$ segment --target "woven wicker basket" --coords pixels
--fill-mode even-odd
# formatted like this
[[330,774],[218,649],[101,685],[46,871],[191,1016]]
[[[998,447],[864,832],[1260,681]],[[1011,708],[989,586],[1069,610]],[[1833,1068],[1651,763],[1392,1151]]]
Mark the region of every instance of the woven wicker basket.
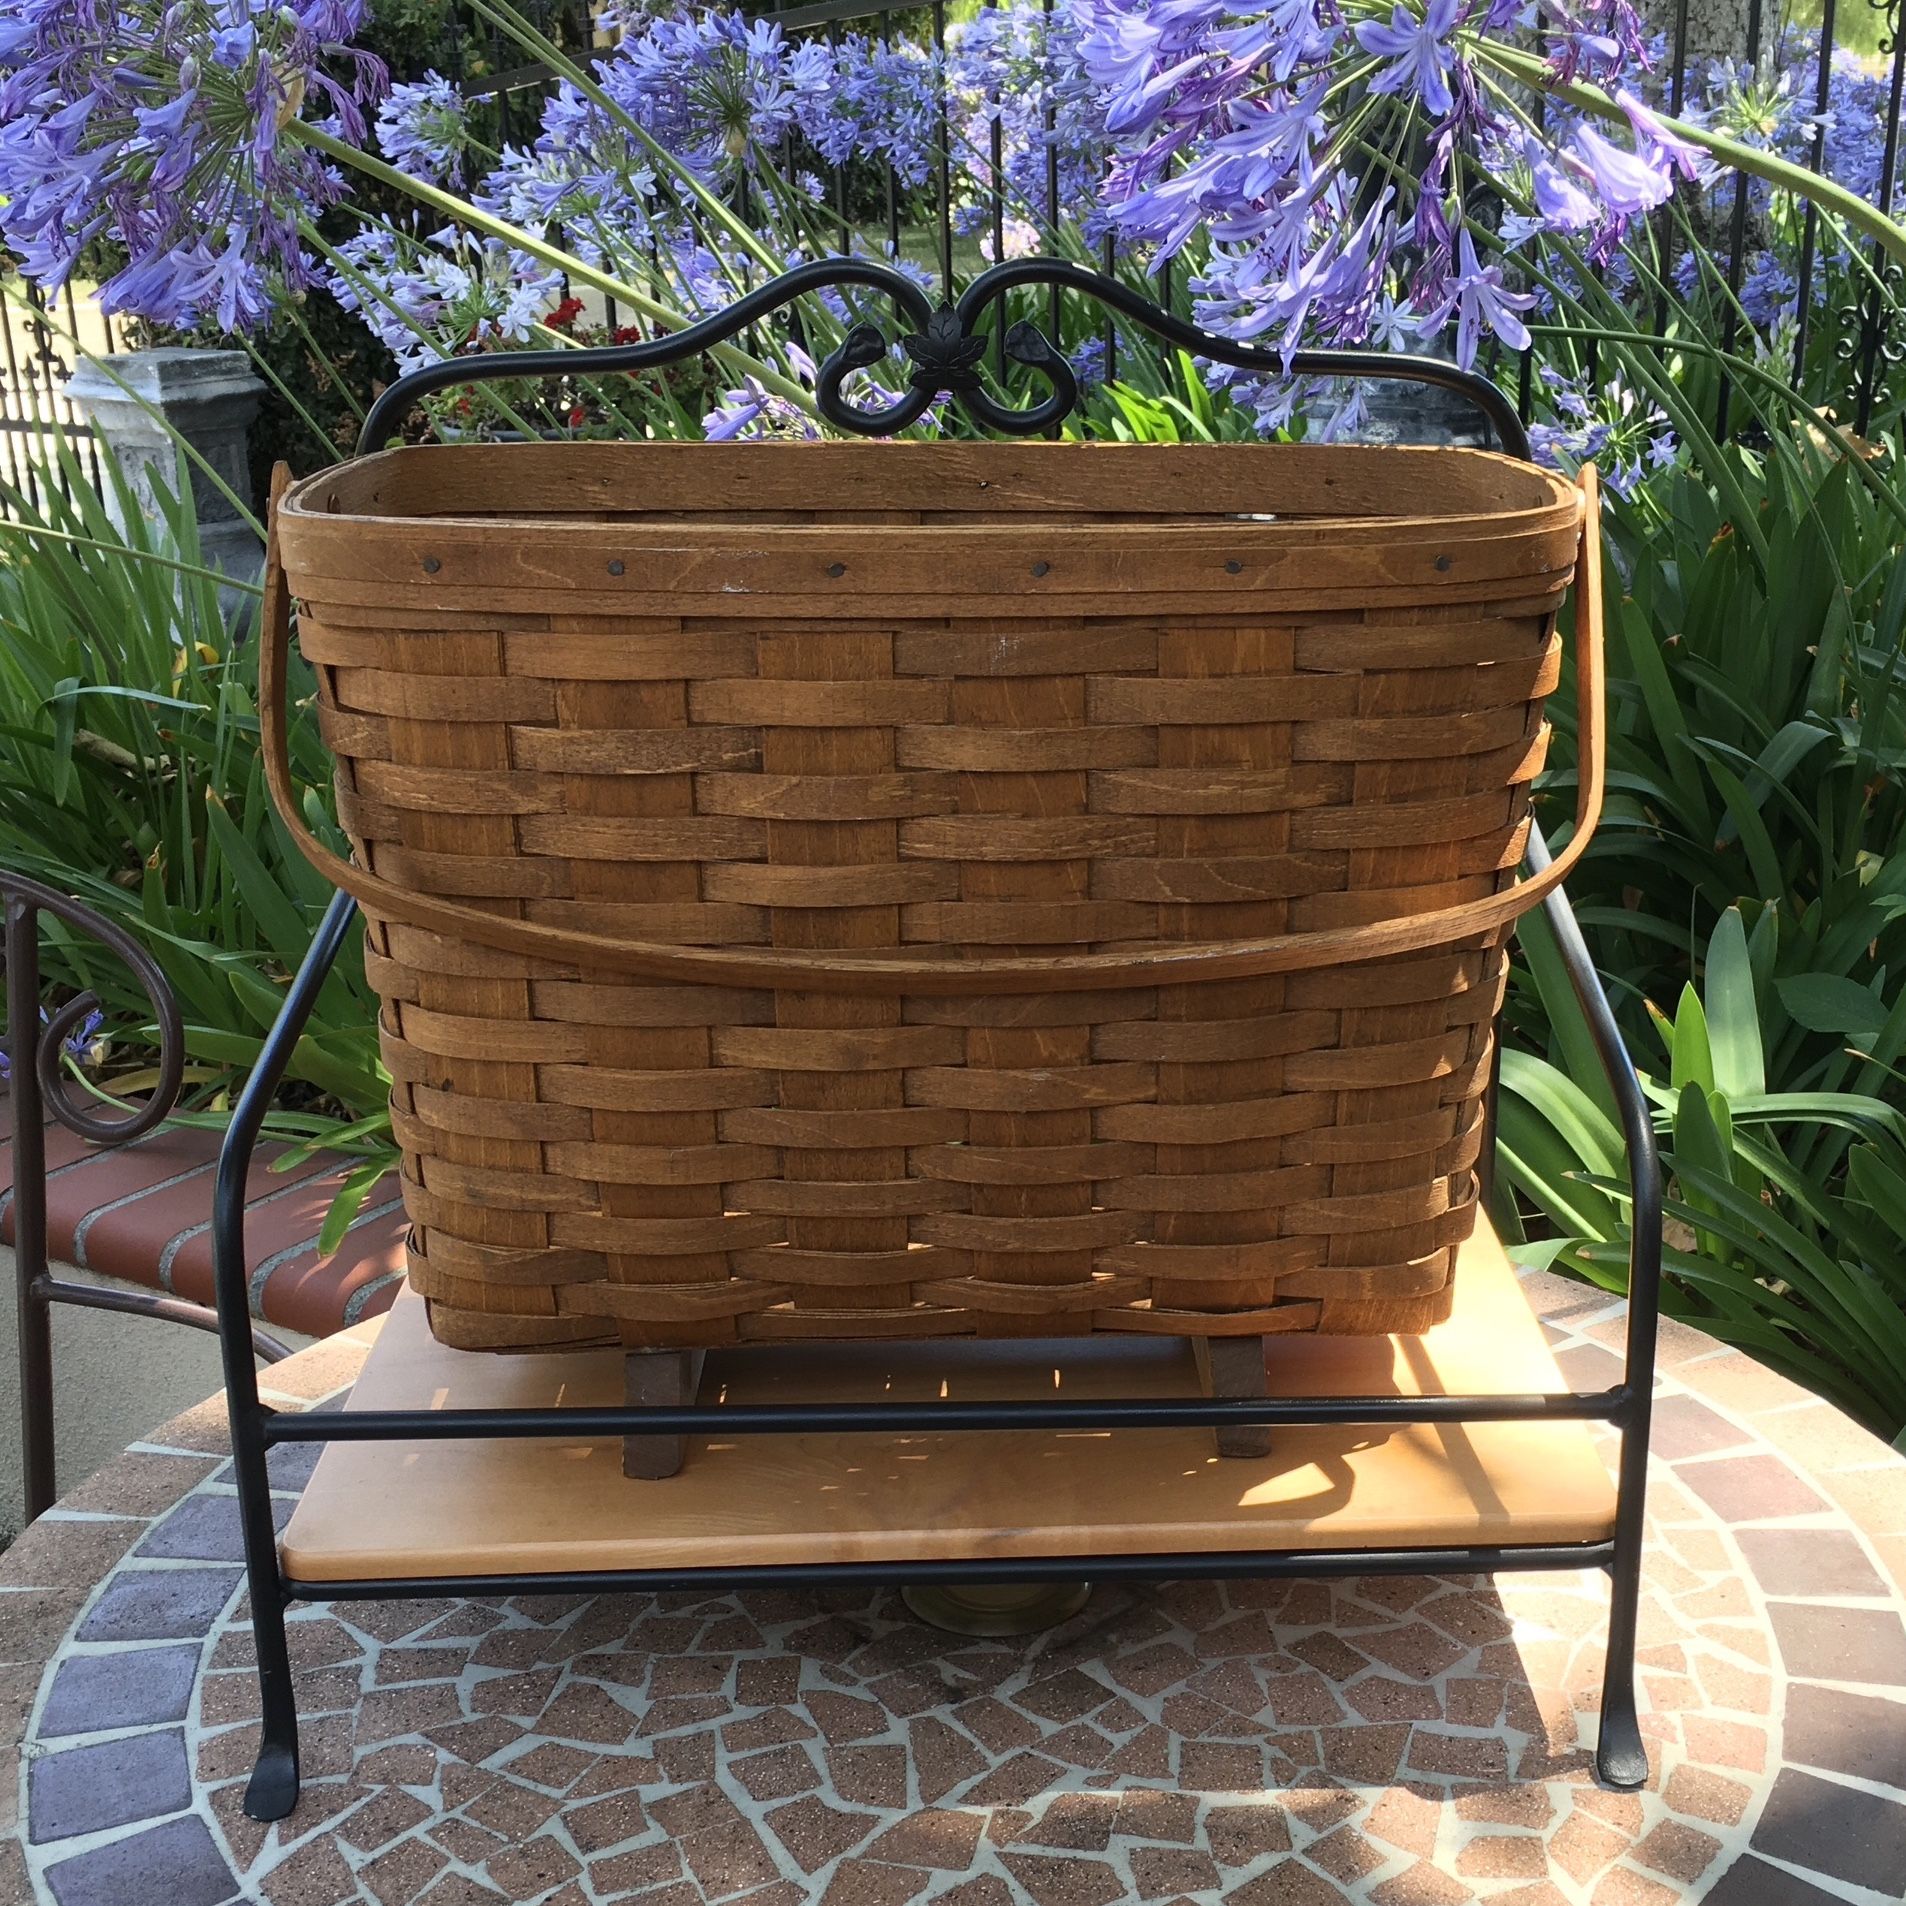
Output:
[[[1421,1330],[1447,1313],[1454,1251],[1472,1227],[1482,1113],[1511,921],[1563,876],[1591,833],[1601,797],[1594,490],[1491,453],[1367,448],[588,444],[403,448],[308,478],[277,505],[262,683],[269,773],[285,819],[315,862],[363,904],[413,1233],[411,1272],[442,1340],[469,1348],[951,1335]],[[1545,874],[1514,884],[1560,651],[1553,624],[1582,551],[1580,808],[1569,847]],[[291,595],[356,864],[344,865],[306,832],[289,784],[280,711]]]

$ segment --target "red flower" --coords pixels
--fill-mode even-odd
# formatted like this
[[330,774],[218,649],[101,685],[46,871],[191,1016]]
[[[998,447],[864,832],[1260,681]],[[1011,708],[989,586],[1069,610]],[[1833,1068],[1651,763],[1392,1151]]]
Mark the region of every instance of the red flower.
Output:
[[550,328],[562,329],[572,324],[584,309],[583,301],[579,298],[572,296],[563,299],[554,308],[546,321]]

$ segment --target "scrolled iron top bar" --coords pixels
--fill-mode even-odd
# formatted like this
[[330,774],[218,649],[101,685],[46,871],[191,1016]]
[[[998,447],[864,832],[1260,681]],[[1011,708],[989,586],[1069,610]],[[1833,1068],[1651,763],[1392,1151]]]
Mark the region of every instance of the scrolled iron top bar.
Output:
[[1282,352],[1229,340],[1178,317],[1114,277],[1065,260],[1040,257],[1004,261],[973,278],[954,304],[935,306],[917,283],[893,266],[866,259],[834,257],[799,265],[692,326],[639,343],[589,348],[489,353],[428,364],[396,380],[374,402],[359,438],[360,455],[384,446],[418,399],[443,388],[519,378],[636,373],[680,363],[722,344],[786,306],[827,290],[858,286],[883,294],[912,329],[894,341],[910,361],[907,391],[890,403],[867,409],[847,399],[842,388],[849,375],[879,363],[893,346],[873,323],[857,323],[819,369],[815,401],[825,422],[854,436],[892,435],[919,423],[944,395],[983,429],[1009,436],[1040,434],[1063,422],[1077,403],[1078,385],[1072,367],[1052,340],[1028,319],[1013,322],[1003,336],[1004,355],[1046,381],[1046,397],[1023,408],[999,401],[982,379],[986,334],[980,326],[988,307],[1014,290],[1045,286],[1054,300],[1067,293],[1088,300],[1196,357],[1273,377],[1319,377],[1412,383],[1452,392],[1478,409],[1507,453],[1529,461],[1530,441],[1512,400],[1493,381],[1435,357],[1355,349]]
[[0,868],[0,901],[10,917],[19,914],[26,932],[32,930],[34,915],[46,914],[104,947],[130,971],[151,1007],[160,1045],[154,1076],[140,1104],[121,1118],[97,1117],[75,1105],[60,1076],[60,1056],[67,1040],[102,1003],[94,992],[82,991],[58,1007],[37,1027],[37,1036],[26,1041],[46,1111],[60,1124],[91,1143],[116,1146],[155,1130],[175,1108],[183,1079],[184,1035],[178,1004],[165,975],[151,955],[127,932],[78,900],[25,875]]

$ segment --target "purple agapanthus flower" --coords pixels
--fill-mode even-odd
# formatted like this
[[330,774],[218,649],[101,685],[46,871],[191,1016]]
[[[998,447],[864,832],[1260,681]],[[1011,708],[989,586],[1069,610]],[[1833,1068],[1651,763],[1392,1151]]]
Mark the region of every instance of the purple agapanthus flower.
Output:
[[251,235],[245,227],[235,222],[227,228],[223,247],[215,251],[202,242],[190,252],[194,268],[182,287],[187,303],[228,334],[253,329],[268,312],[270,303],[261,263],[250,251]]
[[1675,461],[1680,445],[1664,413],[1647,397],[1616,377],[1597,385],[1585,377],[1572,379],[1553,372],[1542,387],[1555,420],[1538,418],[1529,429],[1536,460],[1569,471],[1592,459],[1600,464],[1610,488],[1625,496],[1649,473]]
[[452,226],[421,234],[380,226],[366,229],[338,248],[344,264],[330,271],[326,284],[342,306],[359,314],[405,370],[489,344],[526,344],[562,292],[561,276],[497,239],[476,239]]
[[[1524,349],[1535,295],[1506,279],[1503,260],[1519,247],[1551,274],[1584,248],[1605,276],[1632,220],[1664,198],[1683,162],[1658,121],[1632,121],[1639,151],[1627,152],[1599,133],[1558,149],[1574,118],[1558,112],[1540,129],[1469,60],[1470,47],[1538,24],[1565,64],[1609,84],[1642,64],[1647,40],[1631,0],[1272,0],[1071,0],[1081,33],[1079,63],[1113,143],[1100,195],[1114,229],[1156,270],[1182,251],[1192,260],[1196,316],[1229,336],[1274,342],[1280,350],[1375,340],[1403,349],[1450,328],[1458,357],[1472,363],[1485,335]],[[1212,372],[1271,429],[1291,422],[1291,384]],[[1362,170],[1364,153],[1412,156],[1410,172]],[[1515,194],[1486,224],[1477,219],[1486,194]],[[1490,263],[1477,250],[1489,226],[1501,227]]]
[[[1097,9],[1091,27],[1079,41],[1079,59],[1086,73],[1103,89],[1104,124],[1108,132],[1121,135],[1144,131],[1154,123],[1173,89],[1203,65],[1207,56],[1201,46],[1182,56],[1174,45],[1174,9],[1169,1],[1142,15],[1111,4]],[[1203,11],[1212,19],[1220,9],[1207,7]]]
[[1549,229],[1569,231],[1585,230],[1595,224],[1604,215],[1596,203],[1566,169],[1555,162],[1535,139],[1525,140],[1524,156],[1530,168],[1533,200],[1541,223]]
[[1677,173],[1686,180],[1697,181],[1713,168],[1704,149],[1671,132],[1628,88],[1618,88],[1613,96],[1630,123],[1638,150],[1653,168],[1668,174]]
[[1051,229],[1069,216],[1077,218],[1083,235],[1094,243],[1114,231],[1102,191],[1108,141],[1099,94],[1083,63],[1083,42],[1092,25],[1085,12],[1059,7],[1049,14],[1020,0],[1014,5],[987,5],[950,29],[946,68],[950,155],[969,182],[970,197],[955,213],[971,236],[990,229],[996,190],[1007,212]]
[[1440,300],[1422,316],[1421,327],[1425,337],[1434,337],[1454,314],[1457,321],[1455,360],[1464,369],[1472,368],[1485,327],[1512,350],[1527,349],[1531,337],[1519,314],[1534,305],[1534,296],[1507,290],[1500,265],[1481,266],[1470,230],[1465,226],[1457,240],[1457,269],[1448,277]]
[[597,78],[608,97],[678,159],[705,178],[722,179],[753,166],[761,152],[775,150],[828,101],[834,64],[824,43],[789,39],[774,22],[732,13],[709,12],[681,18],[654,16],[597,64]]
[[802,130],[822,159],[832,166],[846,165],[858,157],[890,162],[899,181],[916,187],[927,182],[937,151],[940,105],[946,66],[936,51],[901,42],[893,44],[850,36],[834,47],[833,71],[822,97],[809,101],[802,113]]
[[1368,85],[1374,94],[1409,94],[1420,100],[1425,110],[1439,117],[1450,112],[1455,102],[1449,79],[1458,57],[1449,39],[1461,15],[1464,0],[1429,0],[1421,19],[1398,0],[1388,25],[1375,21],[1360,22],[1353,31],[1361,48],[1386,62]]
[[[89,1010],[61,1042],[61,1053],[70,1065],[83,1068],[97,1062],[105,1042],[105,1020],[102,1012],[95,1008]],[[0,1045],[0,1085],[11,1079],[11,1055],[6,1047]],[[46,1007],[40,1007],[38,1017],[43,1027],[50,1023],[51,1015]]]
[[249,330],[269,312],[274,283],[294,292],[314,281],[300,222],[343,196],[337,172],[295,134],[307,101],[328,114],[347,141],[366,137],[362,108],[382,94],[382,64],[352,44],[366,23],[367,0],[119,0],[11,0],[0,12],[0,238],[37,282],[61,284],[93,239],[111,239],[128,258],[99,288],[102,308],[178,326],[204,321],[227,330]]
[[1635,153],[1629,153],[1615,146],[1587,122],[1576,125],[1569,155],[1603,204],[1617,216],[1632,217],[1652,210],[1672,196],[1672,179],[1666,169]]
[[376,131],[379,145],[389,162],[429,182],[461,187],[464,182],[464,161],[471,139],[466,100],[453,83],[432,69],[418,81],[393,86],[377,112]]
[[[588,84],[561,80],[499,154],[482,153],[457,88],[435,72],[394,90],[375,114],[374,139],[389,163],[691,315],[720,307],[770,271],[825,250],[868,251],[866,189],[891,167],[895,219],[916,225],[944,157],[956,230],[991,249],[1097,256],[1107,244],[1136,271],[1179,257],[1202,319],[1286,354],[1306,344],[1413,343],[1448,326],[1465,362],[1489,335],[1514,346],[1534,297],[1504,275],[1508,260],[1566,294],[1584,260],[1617,286],[1624,236],[1679,183],[1704,181],[1704,161],[1641,98],[1648,34],[1632,0],[996,0],[951,26],[942,49],[899,36],[825,40],[740,11],[605,0],[619,38],[597,55]],[[28,273],[55,283],[94,238],[124,246],[127,261],[104,288],[108,308],[239,331],[260,322],[276,300],[316,280],[305,236],[346,187],[299,130],[308,122],[364,146],[382,76],[356,48],[370,0],[0,0],[0,237]],[[565,286],[529,252],[435,211],[426,226],[365,224],[327,280],[409,363],[532,335]],[[1478,48],[1535,27],[1557,70],[1610,88],[1628,118],[1619,138],[1557,105],[1537,127]],[[1703,70],[1689,114],[1801,157],[1813,131],[1806,102],[1737,70]],[[1336,394],[1215,368],[1212,380],[1273,429],[1315,403],[1310,428],[1354,429]],[[1837,115],[1870,107],[1874,76],[1835,69],[1831,163],[1880,178],[1884,145]],[[715,434],[792,428],[778,397],[740,382],[709,419]],[[1773,268],[1747,274],[1756,307],[1769,309],[1783,282]]]

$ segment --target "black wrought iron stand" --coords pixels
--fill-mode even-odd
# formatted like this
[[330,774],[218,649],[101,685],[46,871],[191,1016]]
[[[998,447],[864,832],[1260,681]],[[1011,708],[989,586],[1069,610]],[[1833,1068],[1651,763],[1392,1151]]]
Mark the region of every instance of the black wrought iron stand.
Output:
[[[259,1399],[246,1294],[245,1181],[253,1149],[290,1055],[352,921],[355,903],[340,893],[326,913],[237,1106],[219,1163],[214,1216],[215,1279],[262,1700],[261,1745],[244,1810],[261,1821],[288,1815],[298,1796],[297,1720],[284,1619],[290,1601],[370,1600],[452,1592],[465,1595],[1052,1580],[1078,1575],[1077,1555],[468,1575],[301,1582],[283,1572],[272,1517],[266,1457],[274,1445],[326,1442],[880,1431],[970,1431],[1605,1421],[1620,1431],[1615,1522],[1609,1539],[1585,1543],[1093,1556],[1095,1580],[1607,1569],[1612,1589],[1596,1768],[1609,1787],[1639,1788],[1649,1773],[1634,1700],[1634,1656],[1659,1295],[1662,1185],[1649,1109],[1570,906],[1559,888],[1544,905],[1620,1112],[1634,1207],[1623,1379],[1606,1391],[1425,1397],[1350,1396],[1321,1399],[1140,1399],[1087,1402],[894,1403],[276,1412]],[[1005,332],[1005,356],[1047,379],[1048,397],[1017,409],[983,387],[981,320],[1014,289],[1034,284],[1082,294],[1193,355],[1270,377],[1387,378],[1460,391],[1484,413],[1504,450],[1527,459],[1529,444],[1512,404],[1491,382],[1437,360],[1355,351],[1280,353],[1238,345],[1200,330],[1110,278],[1060,260],[1016,260],[981,274],[950,309],[937,312],[914,281],[874,261],[836,258],[799,267],[690,329],[646,343],[589,350],[497,354],[430,365],[398,381],[372,406],[359,451],[381,447],[423,393],[496,378],[557,378],[654,369],[695,357],[806,294],[857,284],[883,293],[910,322],[908,391],[870,410],[843,395],[845,378],[876,365],[888,349],[876,327],[857,324],[819,371],[816,402],[829,423],[859,435],[880,436],[917,424],[943,394],[988,429],[1023,435],[1056,427],[1076,402],[1076,380],[1055,345],[1028,323]],[[1532,828],[1526,858],[1539,873],[1551,856]],[[1486,1188],[1494,1146],[1493,1095],[1481,1166]]]

